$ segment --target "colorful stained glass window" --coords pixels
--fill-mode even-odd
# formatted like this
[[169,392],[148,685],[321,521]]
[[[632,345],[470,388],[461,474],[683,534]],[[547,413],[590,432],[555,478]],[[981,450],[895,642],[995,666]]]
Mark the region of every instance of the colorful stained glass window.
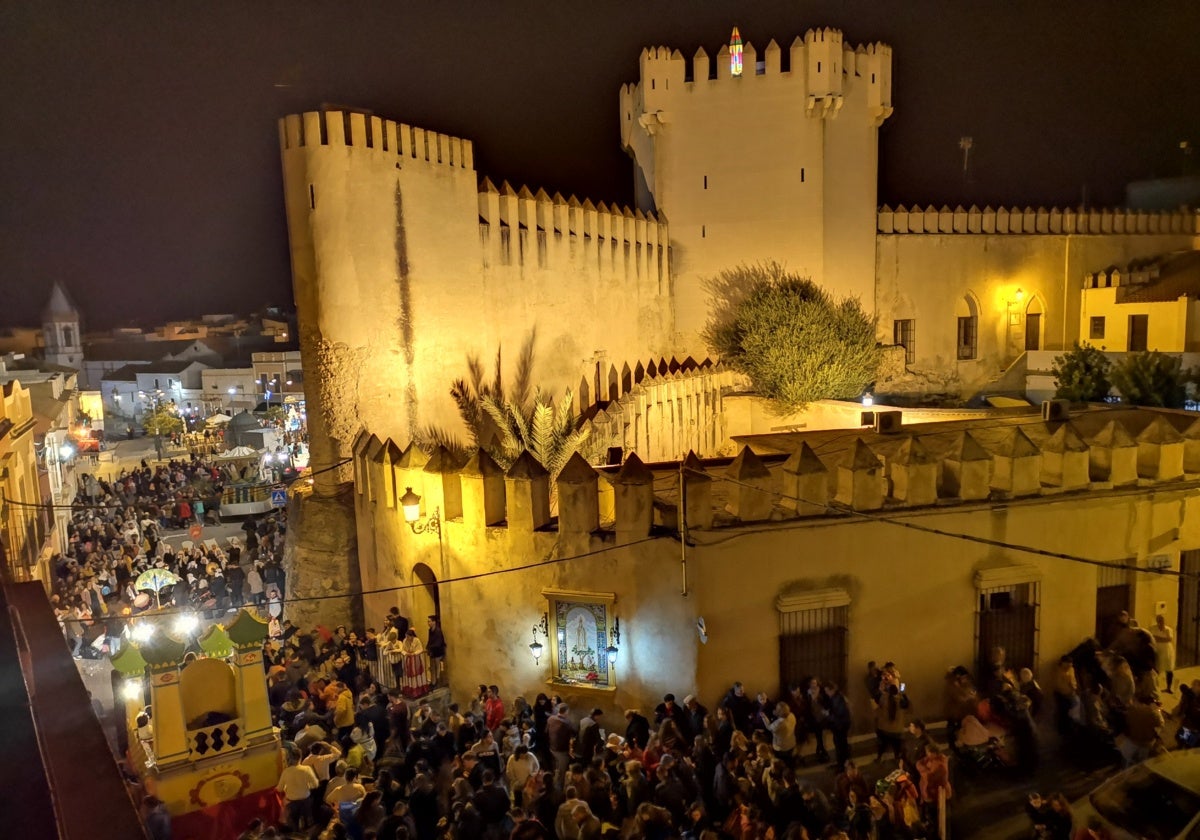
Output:
[[733,29],[729,46],[731,69],[731,75],[736,77],[741,75],[743,71],[743,43],[736,25]]

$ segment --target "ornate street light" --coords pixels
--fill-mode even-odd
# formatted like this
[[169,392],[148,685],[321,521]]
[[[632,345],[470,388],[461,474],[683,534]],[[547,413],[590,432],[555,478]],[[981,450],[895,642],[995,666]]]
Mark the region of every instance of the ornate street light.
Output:
[[406,491],[400,500],[405,520],[415,534],[432,531],[440,535],[441,531],[440,524],[440,509],[436,508],[434,512],[424,523],[420,523],[420,501],[421,497],[414,493],[411,487],[406,487]]

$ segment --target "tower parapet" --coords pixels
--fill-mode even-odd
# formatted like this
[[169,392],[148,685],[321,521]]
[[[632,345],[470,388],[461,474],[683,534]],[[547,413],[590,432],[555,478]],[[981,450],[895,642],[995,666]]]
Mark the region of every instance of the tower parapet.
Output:
[[855,296],[870,306],[874,299],[874,239],[876,226],[877,128],[891,112],[891,49],[884,44],[850,45],[839,30],[821,27],[793,40],[786,53],[772,40],[760,54],[748,40],[742,44],[741,73],[735,72],[737,42],[721,47],[713,59],[702,46],[688,65],[680,50],[662,46],[645,48],[639,58],[639,81],[622,86],[619,96],[621,140],[635,162],[635,189],[639,210],[668,216],[675,263],[675,349],[700,357],[705,349],[699,337],[709,313],[703,279],[745,261],[775,260],[809,277],[838,295]]
[[363,113],[326,110],[287,115],[279,123],[279,140],[282,151],[312,146],[343,146],[361,149],[371,149],[405,159],[465,169],[473,169],[473,147],[471,141]]

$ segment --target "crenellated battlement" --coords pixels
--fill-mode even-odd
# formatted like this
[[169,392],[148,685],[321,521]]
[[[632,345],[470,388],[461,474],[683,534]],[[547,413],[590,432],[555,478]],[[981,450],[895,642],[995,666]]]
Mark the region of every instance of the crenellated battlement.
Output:
[[661,112],[667,122],[676,96],[718,91],[717,82],[753,84],[755,79],[789,80],[804,87],[807,115],[819,117],[837,115],[850,91],[860,86],[866,89],[866,104],[877,126],[892,112],[892,50],[883,43],[853,45],[846,41],[841,30],[826,28],[810,30],[794,39],[789,47],[787,70],[782,61],[783,50],[773,38],[760,55],[749,40],[743,46],[743,72],[735,78],[731,72],[729,45],[723,45],[713,59],[704,47],[699,47],[689,63],[678,49],[663,46],[645,47],[639,57],[640,81],[621,86],[620,95],[623,128],[636,118]]
[[979,208],[973,205],[968,209],[958,206],[952,210],[947,206],[909,209],[901,205],[894,209],[885,205],[878,210],[877,232],[885,234],[1032,234],[1077,235],[1200,234],[1200,212],[1187,210],[1154,212],[1128,209],[1038,208]]
[[479,185],[478,200],[480,239],[486,265],[536,264],[540,269],[576,257],[571,250],[558,255],[558,249],[573,242],[595,251],[592,257],[600,269],[622,269],[625,273],[657,284],[669,278],[669,237],[666,223],[653,213],[579,199],[573,195],[565,199],[559,192],[550,197],[543,188],[534,192],[526,186],[516,189],[506,181],[498,188],[486,176]]
[[386,119],[368,113],[326,110],[287,115],[278,121],[280,146],[283,152],[306,147],[327,146],[367,149],[405,159],[470,170],[474,168],[472,142],[467,140]]
[[[654,494],[655,524],[673,527],[677,523],[678,481],[659,481],[663,476],[680,476],[679,461],[685,461],[685,480],[708,483],[709,511],[688,510],[690,528],[736,527],[747,522],[837,516],[848,510],[906,509],[958,503],[1011,500],[1200,480],[1200,422],[1184,412],[1166,413],[1133,408],[1088,412],[1049,422],[1035,415],[962,423],[931,423],[887,433],[851,430],[773,435],[762,455],[745,445],[736,458],[698,460],[693,452],[647,466],[633,453],[620,468],[569,469],[559,477],[559,495],[599,507],[588,511],[561,509],[557,530],[570,533],[577,522],[596,523],[621,535],[649,532],[645,506],[623,506],[621,494]],[[422,498],[452,480],[480,483],[480,473],[448,461],[433,472],[422,457],[417,467],[406,466],[411,459],[371,458],[368,452],[394,450],[389,442],[364,435],[356,448],[356,481],[361,502],[373,504],[376,516],[402,516],[395,499],[383,497],[411,486]],[[461,511],[463,527],[500,527],[512,532],[529,532],[556,525],[528,515],[528,483],[536,494],[550,492],[546,471],[522,469],[520,461],[506,474],[483,475],[483,493],[462,493],[463,504],[480,506],[480,511]],[[600,494],[566,494],[562,484],[577,485],[597,481]]]

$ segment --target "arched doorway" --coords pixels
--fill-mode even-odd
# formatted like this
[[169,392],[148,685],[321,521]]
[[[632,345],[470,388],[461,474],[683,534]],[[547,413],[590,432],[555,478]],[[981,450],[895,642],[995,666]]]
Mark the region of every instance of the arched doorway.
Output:
[[422,628],[428,616],[438,616],[440,621],[440,601],[437,578],[433,571],[425,563],[419,563],[414,566],[412,576],[412,597],[413,613],[411,618],[412,626]]
[[1042,348],[1043,315],[1044,311],[1042,301],[1038,295],[1033,295],[1025,311],[1024,334],[1024,350],[1029,351],[1036,351]]

